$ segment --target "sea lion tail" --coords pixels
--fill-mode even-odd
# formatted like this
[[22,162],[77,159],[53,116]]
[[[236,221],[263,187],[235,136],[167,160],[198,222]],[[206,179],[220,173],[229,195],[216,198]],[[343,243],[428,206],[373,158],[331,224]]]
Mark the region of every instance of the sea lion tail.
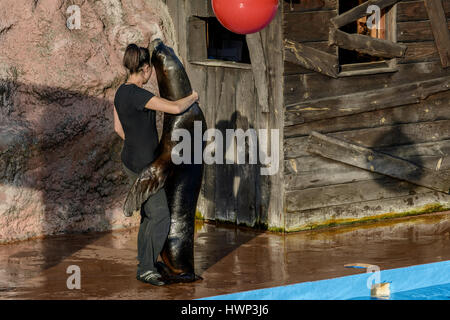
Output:
[[163,169],[159,166],[152,164],[142,172],[140,176],[136,180],[129,191],[124,205],[124,215],[128,217],[132,216],[135,211],[139,211],[142,205],[150,196],[154,194],[158,191],[163,187],[168,175],[168,170]]

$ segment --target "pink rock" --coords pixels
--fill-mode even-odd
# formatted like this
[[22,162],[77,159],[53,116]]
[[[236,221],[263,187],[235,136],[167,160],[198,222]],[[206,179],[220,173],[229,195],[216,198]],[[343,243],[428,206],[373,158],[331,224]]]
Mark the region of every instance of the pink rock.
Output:
[[[139,217],[129,218],[123,217],[122,206],[127,190],[127,180],[121,169],[120,153],[123,143],[113,130],[113,100],[116,89],[126,78],[126,71],[122,65],[123,50],[131,41],[145,47],[154,33],[156,23],[163,31],[164,40],[170,45],[175,46],[173,24],[165,6],[161,0],[136,0],[130,1],[108,0],[93,1],[43,0],[36,1],[22,0],[1,0],[0,5],[0,102],[0,244],[26,238],[71,232],[100,231],[132,227],[138,225]],[[71,30],[66,26],[67,8],[74,3],[79,3],[81,15],[81,30]],[[157,93],[156,78],[146,88]]]

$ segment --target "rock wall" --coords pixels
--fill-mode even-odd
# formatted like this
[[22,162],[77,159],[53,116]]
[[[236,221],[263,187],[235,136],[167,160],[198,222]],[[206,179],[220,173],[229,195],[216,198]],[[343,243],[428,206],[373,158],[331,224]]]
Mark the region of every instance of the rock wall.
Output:
[[[1,0],[0,5],[0,243],[26,239],[33,237],[73,232],[100,231],[131,227],[138,224],[138,217],[129,218],[123,217],[122,206],[127,190],[126,178],[121,170],[120,153],[123,143],[113,130],[113,100],[116,89],[125,80],[127,75],[122,63],[124,48],[132,42],[145,46],[159,27],[162,31],[164,40],[176,50],[173,24],[164,3],[158,0]],[[71,14],[66,11],[73,4],[80,8],[81,28],[71,30],[66,23]],[[154,76],[147,88],[157,93],[156,80]]]

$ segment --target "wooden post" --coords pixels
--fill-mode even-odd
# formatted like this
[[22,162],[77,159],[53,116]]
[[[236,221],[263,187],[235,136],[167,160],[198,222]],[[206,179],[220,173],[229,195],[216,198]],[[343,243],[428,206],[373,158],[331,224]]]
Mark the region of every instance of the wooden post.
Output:
[[285,39],[284,43],[285,49],[285,61],[286,61],[300,65],[310,70],[316,71],[321,73],[332,77],[337,78],[338,71],[339,67],[338,57],[330,54],[326,52],[313,48],[291,40]]
[[307,147],[308,152],[351,165],[369,171],[378,173],[432,189],[448,194],[450,189],[450,176],[443,173],[434,171],[427,168],[420,167],[408,161],[350,143],[328,136],[313,131],[310,135]]
[[253,73],[255,81],[255,85],[257,90],[259,104],[262,109],[262,112],[269,112],[269,97],[268,88],[266,60],[265,59],[261,36],[259,32],[255,33],[246,35],[246,39],[249,50]]
[[430,21],[433,34],[435,40],[435,44],[438,50],[443,68],[450,66],[450,33],[448,29],[447,21],[441,0],[425,0],[424,2]]

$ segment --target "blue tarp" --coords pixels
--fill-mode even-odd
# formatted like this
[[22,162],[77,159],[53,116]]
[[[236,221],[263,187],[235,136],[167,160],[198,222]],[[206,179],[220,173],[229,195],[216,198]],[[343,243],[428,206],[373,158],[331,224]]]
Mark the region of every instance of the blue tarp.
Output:
[[[284,286],[241,292],[205,298],[202,300],[331,300],[370,299],[370,290],[367,284],[368,278],[375,275],[372,273],[360,274],[330,279],[311,282],[307,282]],[[427,299],[440,300],[450,299],[450,260],[441,262],[419,265],[409,267],[385,270],[380,271],[380,282],[389,282],[391,294],[390,299],[409,300],[418,299],[423,300]]]

